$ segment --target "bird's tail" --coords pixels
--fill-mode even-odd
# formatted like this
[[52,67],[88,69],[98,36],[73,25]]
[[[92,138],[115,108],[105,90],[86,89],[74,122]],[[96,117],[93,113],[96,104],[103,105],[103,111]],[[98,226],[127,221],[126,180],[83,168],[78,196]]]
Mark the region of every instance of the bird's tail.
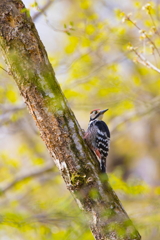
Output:
[[106,173],[106,158],[103,158],[102,156],[100,163],[100,168],[102,173]]

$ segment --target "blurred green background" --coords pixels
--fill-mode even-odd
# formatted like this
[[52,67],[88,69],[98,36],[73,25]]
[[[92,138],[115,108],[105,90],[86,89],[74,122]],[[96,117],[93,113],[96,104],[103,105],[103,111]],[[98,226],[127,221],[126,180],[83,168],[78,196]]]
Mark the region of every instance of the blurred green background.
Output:
[[[141,63],[137,53],[143,56],[158,69],[160,68],[160,2],[155,0],[147,5],[147,1],[124,0],[120,1],[94,0],[59,0],[49,1],[39,0],[35,1],[24,0],[27,9],[33,18],[38,31],[47,51],[59,82],[64,93],[82,128],[86,130],[89,119],[89,112],[93,109],[98,108],[102,109],[109,108],[104,118],[111,131],[111,146],[107,164],[107,168],[110,183],[118,195],[125,209],[134,222],[141,235],[143,240],[160,240],[160,106],[160,77],[159,72],[149,68]],[[94,239],[88,227],[87,220],[72,198],[47,151],[40,137],[36,127],[25,106],[14,80],[0,67],[0,239],[5,240],[52,240],[82,240]],[[8,70],[1,57],[0,66]]]

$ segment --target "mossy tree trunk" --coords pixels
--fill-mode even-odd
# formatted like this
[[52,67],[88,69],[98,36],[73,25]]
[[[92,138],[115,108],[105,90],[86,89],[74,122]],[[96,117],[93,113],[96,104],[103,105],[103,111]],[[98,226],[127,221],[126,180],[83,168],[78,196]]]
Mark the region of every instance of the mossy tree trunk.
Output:
[[111,188],[106,177],[100,178],[98,163],[93,154],[87,147],[83,139],[81,129],[73,113],[69,107],[57,81],[51,65],[48,59],[47,54],[43,45],[39,38],[38,34],[32,21],[25,9],[25,7],[21,0],[4,0],[0,2],[0,46],[10,72],[15,80],[27,106],[39,129],[41,136],[45,143],[65,182],[68,189],[72,193],[80,208],[84,210],[88,217],[90,227],[96,240],[104,239],[117,240],[139,240],[141,237],[126,214],[116,195]]

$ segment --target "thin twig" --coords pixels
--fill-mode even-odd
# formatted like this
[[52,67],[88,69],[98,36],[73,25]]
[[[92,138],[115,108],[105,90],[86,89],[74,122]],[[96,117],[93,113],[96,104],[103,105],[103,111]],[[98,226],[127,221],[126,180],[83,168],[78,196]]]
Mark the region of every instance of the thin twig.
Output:
[[1,66],[0,67],[0,68],[10,75],[11,75],[10,72],[9,72]]
[[61,32],[69,34],[71,33],[69,32],[74,30],[73,26],[70,25],[68,26],[64,29],[59,29],[53,26],[49,21],[45,12],[51,5],[54,1],[54,3],[57,1],[49,0],[48,1],[41,9],[38,5],[37,3],[37,8],[38,12],[34,15],[32,16],[32,20],[35,22],[39,16],[40,17],[42,14],[45,18],[45,20],[48,26],[52,28],[54,31]]
[[160,69],[155,66],[150,62],[141,54],[136,51],[137,50],[133,48],[133,50],[138,57],[137,61],[147,67],[154,70],[159,73],[160,73]]
[[66,85],[66,88],[64,85],[64,88],[65,90],[76,87],[79,85],[86,83],[94,76],[96,75],[94,74],[100,70],[100,69],[104,67],[108,67],[112,64],[116,62],[116,63],[119,62],[119,63],[124,61],[126,60],[126,56],[118,56],[118,57],[113,60],[114,61],[108,62],[103,63],[96,67],[86,76],[76,80],[77,81],[71,82],[72,83]]
[[113,119],[112,120],[112,124],[110,125],[110,129],[113,135],[116,133],[114,132],[117,128],[119,125],[123,124],[128,121],[132,121],[130,120],[138,116],[139,117],[150,113],[153,112],[154,109],[156,113],[158,108],[159,110],[159,106],[160,98],[154,98],[156,99],[152,99],[154,100],[150,102],[150,106],[144,107],[144,106],[139,108],[136,110],[131,111],[126,113],[124,116],[120,116]]
[[[143,33],[148,41],[153,45],[157,52],[160,58],[160,54],[158,49],[155,44],[148,36],[145,31]],[[132,23],[139,31],[141,31],[143,30],[139,27],[138,26],[135,22],[131,20],[129,16],[127,16],[126,19]]]
[[40,16],[42,14],[46,15],[45,14],[45,11],[50,7],[53,2],[53,0],[51,0],[47,1],[47,2],[42,8],[38,7],[38,11],[39,10],[36,14],[32,16],[32,20],[35,22]]
[[156,31],[154,32],[159,36],[160,36],[159,32],[156,26],[155,22],[151,13],[151,11],[148,11],[149,15],[154,26]]

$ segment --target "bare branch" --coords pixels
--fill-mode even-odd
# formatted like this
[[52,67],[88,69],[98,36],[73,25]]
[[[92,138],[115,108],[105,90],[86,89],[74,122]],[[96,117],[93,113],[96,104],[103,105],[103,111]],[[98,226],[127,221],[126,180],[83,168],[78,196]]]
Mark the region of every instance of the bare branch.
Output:
[[[7,184],[6,183],[4,187],[0,187],[0,194],[4,194],[5,193],[12,188],[17,184],[27,179],[40,176],[45,173],[53,171],[53,167],[55,166],[54,164],[50,164],[42,168],[37,168],[31,169],[29,173],[27,172],[24,174],[20,176],[18,176],[11,182]],[[54,174],[55,176],[55,173]]]
[[0,116],[0,126],[1,126],[10,120],[11,117],[14,113],[18,111],[22,111],[26,109],[26,107],[23,103],[22,105],[13,107],[14,106],[10,107],[7,108],[0,104],[0,107],[2,112]]

